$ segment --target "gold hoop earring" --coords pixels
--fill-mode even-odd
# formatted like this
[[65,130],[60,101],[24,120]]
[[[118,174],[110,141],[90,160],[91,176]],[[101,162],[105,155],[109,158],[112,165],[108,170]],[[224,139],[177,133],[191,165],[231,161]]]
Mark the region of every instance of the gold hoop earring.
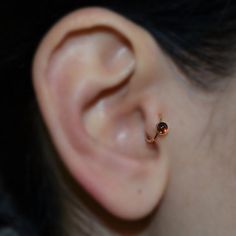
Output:
[[146,141],[147,143],[152,144],[156,143],[157,138],[160,136],[162,136],[167,135],[167,134],[169,130],[167,123],[162,121],[162,118],[160,118],[160,122],[156,124],[156,133],[154,137],[150,137],[147,133]]

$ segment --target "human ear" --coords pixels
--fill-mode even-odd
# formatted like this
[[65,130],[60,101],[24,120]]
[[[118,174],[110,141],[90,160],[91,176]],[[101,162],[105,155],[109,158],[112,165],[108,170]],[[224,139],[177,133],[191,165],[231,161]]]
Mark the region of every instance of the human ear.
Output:
[[159,118],[158,115],[164,112],[159,95],[155,92],[155,87],[161,86],[166,70],[163,54],[151,36],[142,28],[114,12],[100,8],[86,8],[72,13],[65,17],[54,26],[43,39],[36,53],[33,65],[33,81],[38,103],[49,133],[62,161],[75,180],[100,204],[111,213],[124,219],[137,219],[148,215],[158,204],[164,192],[168,176],[168,159],[165,151],[160,144],[156,146],[145,143],[145,131],[151,132]]

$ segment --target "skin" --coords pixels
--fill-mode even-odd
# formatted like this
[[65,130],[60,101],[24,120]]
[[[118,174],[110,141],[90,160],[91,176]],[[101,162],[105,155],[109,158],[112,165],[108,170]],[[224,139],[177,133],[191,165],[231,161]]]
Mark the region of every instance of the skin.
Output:
[[[68,203],[62,196],[62,207],[65,213],[63,221],[69,235],[76,235],[80,219],[74,219],[69,212],[77,212],[81,202],[92,219],[98,232],[91,235],[155,235],[162,236],[235,235],[236,201],[236,170],[236,149],[234,144],[236,128],[234,124],[236,113],[234,106],[236,99],[236,80],[232,78],[223,79],[220,88],[212,91],[206,91],[195,85],[174,63],[161,49],[158,44],[146,30],[117,14],[101,8],[89,8],[74,12],[64,18],[53,27],[43,39],[36,53],[33,66],[33,80],[37,99],[48,131],[63,167],[58,171],[66,172],[69,178],[60,179],[75,204]],[[145,142],[145,133],[155,136],[155,127],[160,117],[170,126],[168,136],[158,138],[157,146]]]

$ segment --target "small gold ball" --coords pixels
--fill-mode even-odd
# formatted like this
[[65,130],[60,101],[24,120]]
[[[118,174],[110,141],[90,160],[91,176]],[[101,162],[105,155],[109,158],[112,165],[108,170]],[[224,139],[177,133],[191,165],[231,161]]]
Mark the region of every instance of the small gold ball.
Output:
[[168,125],[164,122],[159,122],[157,125],[157,131],[159,135],[166,135],[168,132]]

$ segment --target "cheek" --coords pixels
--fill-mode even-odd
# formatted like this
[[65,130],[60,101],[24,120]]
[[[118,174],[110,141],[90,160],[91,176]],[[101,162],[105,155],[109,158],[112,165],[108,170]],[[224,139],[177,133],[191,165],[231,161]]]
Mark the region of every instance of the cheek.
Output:
[[[236,137],[236,127],[235,123],[236,113],[235,105],[236,99],[236,86],[230,96],[229,92],[217,94],[209,94],[198,91],[190,86],[184,86],[182,82],[168,83],[165,88],[167,92],[165,96],[166,107],[168,107],[168,118],[170,129],[165,145],[171,164],[171,175],[167,193],[165,198],[161,206],[162,217],[168,222],[172,219],[172,228],[177,230],[181,224],[189,232],[199,231],[199,226],[209,228],[209,219],[217,225],[222,227],[223,218],[232,210],[232,206],[235,206],[236,186],[235,182],[236,172],[236,147],[235,143]],[[231,224],[234,217],[230,216],[227,224]],[[160,227],[163,222],[159,221]]]
[[168,107],[168,117],[170,125],[170,133],[167,140],[167,148],[170,152],[169,154],[173,162],[179,163],[192,161],[193,157],[200,158],[205,155],[203,153],[208,151],[210,143],[210,130],[212,115],[214,111],[215,105],[215,101],[216,97],[211,94],[206,93],[196,89],[191,85],[178,80],[174,82],[168,83],[167,82],[166,87],[169,96],[166,96],[165,102],[169,104],[165,106]]

